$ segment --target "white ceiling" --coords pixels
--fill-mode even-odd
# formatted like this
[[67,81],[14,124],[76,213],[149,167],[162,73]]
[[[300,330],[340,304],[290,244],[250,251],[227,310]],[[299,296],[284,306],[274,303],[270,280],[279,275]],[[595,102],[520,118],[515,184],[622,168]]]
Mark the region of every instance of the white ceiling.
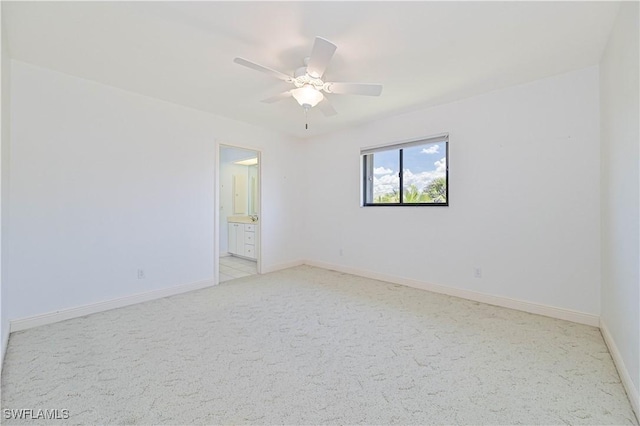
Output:
[[[422,107],[438,104],[592,65],[598,63],[620,4],[613,2],[184,2],[2,2],[3,18],[7,30],[11,56],[19,60],[303,138],[313,136]],[[291,98],[272,105],[258,101],[288,89],[288,84],[232,62],[237,55],[289,74],[301,65],[304,56],[308,56],[315,36],[326,37],[339,47],[325,74],[325,80],[382,83],[384,87],[381,97],[328,95],[339,115],[326,118],[315,108],[309,112],[309,130],[305,130],[303,109]]]

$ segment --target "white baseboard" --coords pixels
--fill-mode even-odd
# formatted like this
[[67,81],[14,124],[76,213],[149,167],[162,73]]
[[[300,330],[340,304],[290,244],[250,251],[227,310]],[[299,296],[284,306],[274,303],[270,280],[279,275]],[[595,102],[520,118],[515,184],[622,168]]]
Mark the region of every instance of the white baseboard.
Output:
[[[632,380],[616,345],[606,325],[598,316],[580,312],[503,297],[422,282],[416,280],[382,274],[343,266],[308,260],[304,261],[300,260],[263,267],[263,274],[302,265],[308,265],[402,285],[489,304],[593,326],[599,327],[601,331],[605,342],[608,347],[637,417],[640,418],[640,395]],[[71,308],[10,321],[10,332],[20,331],[39,326],[131,305],[209,287],[214,285],[214,280],[206,280],[132,295],[97,303]],[[2,344],[1,362],[3,361],[8,342],[9,332]]]
[[384,281],[457,297],[484,303],[541,315],[550,317],[588,325],[598,327],[600,323],[598,315],[591,314],[509,298],[500,296],[496,296],[472,291],[428,283],[411,279],[393,276],[347,267],[320,262],[308,260],[304,264],[318,267]]
[[630,401],[637,418],[640,419],[640,393],[634,384],[628,370],[613,338],[608,328],[602,319],[600,321],[600,329],[606,344],[608,348]]
[[[13,320],[10,320],[10,332],[15,332],[43,325],[49,324],[100,312],[175,295],[215,285],[215,280],[207,280],[198,282],[175,286],[132,295],[106,301],[61,310]],[[295,261],[263,267],[262,273],[267,273],[304,264],[302,260]]]
[[10,320],[10,332],[14,332],[78,317],[144,302],[187,292],[212,286],[214,285],[214,280],[208,280],[175,286],[132,295],[110,300],[52,312],[14,320]]
[[[387,275],[343,266],[308,260],[298,260],[279,264],[263,266],[261,273],[268,273],[305,264],[318,267],[398,284],[494,305],[598,327],[600,323],[599,317],[595,315],[508,298],[428,283],[411,279]],[[115,299],[14,320],[10,320],[10,331],[13,332],[108,310],[165,297],[215,285],[213,280],[207,280],[136,294]]]
[[261,272],[262,274],[269,273],[298,266],[305,264],[305,261],[301,260],[297,260],[295,261],[287,262],[279,264],[271,265],[263,265],[262,268]]
[[9,329],[6,334],[6,335],[2,336],[1,348],[0,369],[0,374],[2,370],[4,365],[4,361],[8,344],[10,332],[10,325],[9,321],[7,321],[7,327],[9,327]]

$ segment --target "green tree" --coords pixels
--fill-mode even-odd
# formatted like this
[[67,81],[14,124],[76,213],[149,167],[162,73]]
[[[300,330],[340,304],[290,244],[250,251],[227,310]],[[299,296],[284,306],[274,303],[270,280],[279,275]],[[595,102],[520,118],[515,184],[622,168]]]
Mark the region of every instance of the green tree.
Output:
[[425,187],[424,192],[426,194],[432,199],[432,202],[441,203],[446,202],[446,192],[447,194],[446,185],[446,179],[442,177],[433,180]]
[[428,195],[424,192],[421,193],[418,188],[414,185],[410,185],[409,187],[404,190],[403,197],[403,201],[406,203],[423,203],[430,202]]
[[375,203],[398,203],[399,201],[399,195],[398,191],[394,189],[392,192],[377,196],[375,200]]

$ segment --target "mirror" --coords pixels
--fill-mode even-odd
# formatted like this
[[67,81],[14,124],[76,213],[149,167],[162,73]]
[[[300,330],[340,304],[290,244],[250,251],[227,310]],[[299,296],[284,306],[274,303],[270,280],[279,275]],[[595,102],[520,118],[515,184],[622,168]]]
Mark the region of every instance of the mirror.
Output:
[[233,177],[232,189],[233,193],[233,213],[242,215],[247,214],[247,204],[248,200],[247,189],[247,175],[243,174],[234,174]]
[[258,152],[246,149],[223,146],[220,150],[220,206],[222,222],[226,225],[226,218],[233,216],[254,216],[259,214],[260,208],[260,184]]

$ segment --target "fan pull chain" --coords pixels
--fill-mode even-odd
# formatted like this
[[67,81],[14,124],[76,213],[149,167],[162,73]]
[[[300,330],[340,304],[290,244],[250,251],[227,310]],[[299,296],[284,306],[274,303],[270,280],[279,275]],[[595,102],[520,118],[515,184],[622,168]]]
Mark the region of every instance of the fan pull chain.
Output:
[[309,107],[307,106],[304,107],[305,117],[305,129],[308,130],[308,113]]

